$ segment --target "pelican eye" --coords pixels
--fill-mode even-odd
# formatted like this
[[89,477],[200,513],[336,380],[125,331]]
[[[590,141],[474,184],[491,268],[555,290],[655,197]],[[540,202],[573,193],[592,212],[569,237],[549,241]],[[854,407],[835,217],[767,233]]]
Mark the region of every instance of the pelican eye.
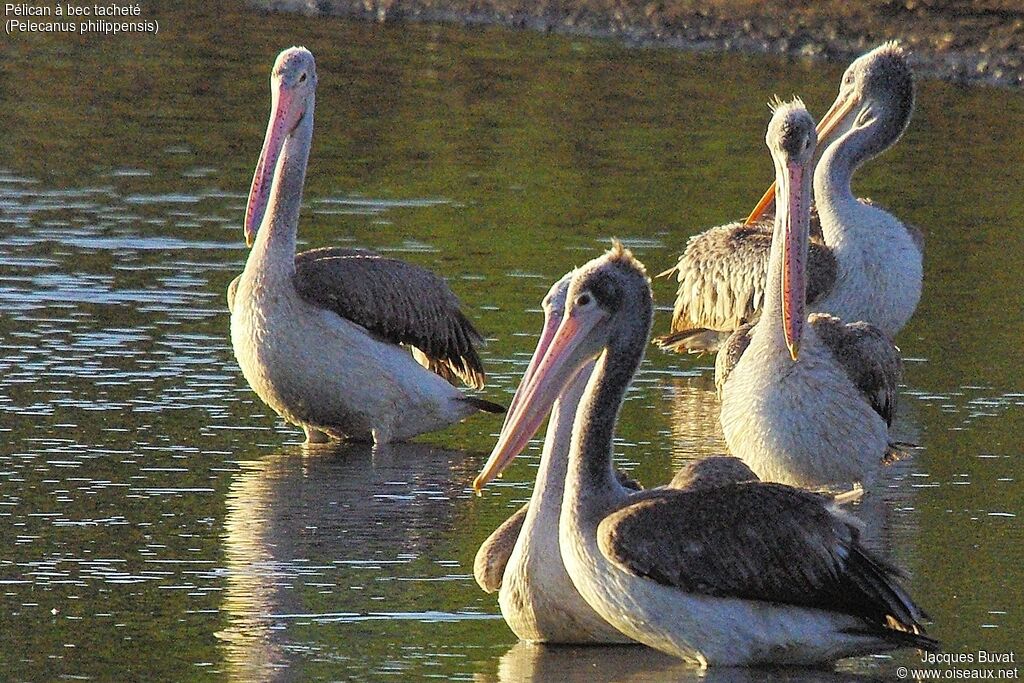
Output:
[[306,81],[307,79],[307,74],[304,72],[303,72],[299,79],[300,84],[301,83]]
[[577,297],[575,302],[577,306],[582,307],[587,307],[592,303],[593,299],[591,295],[587,293],[583,293]]

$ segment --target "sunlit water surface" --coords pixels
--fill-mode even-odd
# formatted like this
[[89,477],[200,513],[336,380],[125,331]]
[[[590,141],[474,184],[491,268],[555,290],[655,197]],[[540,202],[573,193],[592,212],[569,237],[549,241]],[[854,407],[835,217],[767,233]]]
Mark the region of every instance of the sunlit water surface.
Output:
[[[762,138],[770,95],[800,93],[819,115],[831,99],[842,68],[729,56],[626,50],[609,43],[489,30],[373,25],[247,13],[235,7],[185,3],[162,12],[159,37],[100,40],[20,38],[0,48],[0,91],[7,124],[0,140],[0,382],[0,662],[7,678],[257,679],[656,680],[702,676],[672,660],[638,649],[545,649],[516,645],[492,597],[478,591],[470,572],[479,541],[528,496],[538,452],[533,448],[479,499],[468,488],[501,422],[486,415],[412,445],[302,452],[300,433],[274,417],[249,391],[231,355],[224,289],[247,257],[240,227],[245,195],[269,110],[267,78],[275,53],[296,42],[315,51],[320,76],[315,137],[299,237],[306,245],[365,245],[435,269],[446,276],[487,338],[488,398],[507,402],[528,359],[540,324],[539,301],[551,281],[622,237],[654,274],[669,267],[691,233],[745,213],[772,173]],[[1020,481],[1024,376],[1020,254],[1024,253],[1024,107],[1017,93],[922,83],[914,122],[899,147],[858,174],[858,189],[926,230],[926,290],[917,315],[898,340],[908,363],[895,434],[923,448],[889,472],[883,492],[862,505],[871,544],[910,571],[909,588],[935,620],[931,631],[950,652],[1014,651],[1021,642],[1023,569]],[[628,398],[618,430],[620,463],[648,485],[664,481],[686,460],[723,451],[709,359],[678,359],[652,350]],[[844,662],[836,678],[888,677],[915,653]],[[666,329],[673,286],[657,280],[658,329]],[[757,680],[767,673],[711,672],[711,680]],[[821,680],[829,675],[792,672],[787,680]]]

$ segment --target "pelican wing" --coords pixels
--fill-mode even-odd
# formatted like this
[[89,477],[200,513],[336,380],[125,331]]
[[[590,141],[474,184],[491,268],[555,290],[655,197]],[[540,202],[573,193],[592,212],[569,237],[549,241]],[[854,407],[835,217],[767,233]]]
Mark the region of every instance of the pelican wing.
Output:
[[860,616],[879,626],[896,621],[900,629],[918,633],[924,614],[895,581],[900,572],[872,555],[858,540],[859,532],[853,519],[833,509],[823,496],[775,483],[744,483],[694,491],[661,489],[607,516],[598,527],[598,543],[603,554],[623,571],[695,594],[718,597],[757,600],[833,610]]
[[[242,276],[238,275],[230,282],[226,293],[229,312],[233,312],[235,299],[238,286]],[[329,251],[337,256],[352,255],[375,255],[373,251],[358,249],[336,248],[326,249],[320,251]]]
[[504,572],[523,526],[530,504],[526,503],[490,534],[477,551],[474,561],[474,576],[481,589],[488,594],[498,591],[502,583]]
[[902,362],[898,349],[885,333],[869,323],[859,322],[844,324],[839,318],[826,314],[812,314],[809,319],[816,333],[829,349],[836,360],[843,368],[853,383],[863,394],[874,410],[890,425],[895,411],[898,386],[902,373]]
[[[529,506],[527,502],[488,536],[477,551],[474,561],[474,578],[484,592],[493,593],[500,589],[505,570],[525,521]],[[634,491],[642,490],[642,485],[617,468],[615,473],[620,483],[625,487]],[[543,534],[551,531],[542,531]]]
[[750,342],[754,324],[748,323],[741,326],[730,335],[716,357],[715,366],[715,381],[717,396],[721,398],[723,388],[726,381],[745,351]]
[[234,278],[229,284],[227,291],[227,301],[229,312],[233,313],[234,307],[234,302],[241,275]]
[[360,325],[384,340],[413,347],[421,352],[420,361],[443,376],[455,375],[469,386],[479,389],[484,386],[485,376],[475,345],[483,342],[482,338],[461,311],[459,301],[442,278],[421,267],[370,252],[326,248],[302,252],[296,256],[295,287],[308,303],[333,311],[344,318]]
[[[731,332],[744,323],[756,321],[763,304],[773,226],[768,220],[751,226],[735,223],[713,228],[690,239],[675,268],[667,272],[676,274],[678,286],[671,329],[674,333],[702,329]],[[812,239],[809,249],[807,302],[813,302],[831,289],[836,279],[837,267],[832,251],[820,241]]]

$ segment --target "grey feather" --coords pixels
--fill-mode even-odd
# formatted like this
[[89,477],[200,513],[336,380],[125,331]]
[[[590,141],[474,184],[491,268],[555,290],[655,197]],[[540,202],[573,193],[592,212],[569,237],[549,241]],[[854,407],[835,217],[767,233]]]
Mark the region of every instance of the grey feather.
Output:
[[[914,244],[922,255],[924,255],[925,238],[922,230],[913,224],[901,221],[901,223],[906,230]],[[858,198],[859,202],[865,205],[875,207],[888,213],[890,213],[886,207],[869,198]]]
[[598,527],[598,540],[602,553],[622,570],[691,593],[829,609],[861,617],[881,631],[890,628],[893,620],[900,630],[919,632],[924,614],[897,584],[898,571],[873,556],[859,541],[859,530],[843,515],[833,514],[829,497],[778,484],[748,482],[694,490],[657,489],[606,517]]
[[844,323],[836,317],[826,314],[812,314],[808,319],[819,338],[823,341],[854,384],[863,394],[874,410],[891,426],[896,406],[898,386],[902,373],[902,361],[898,349],[886,334],[873,325],[865,322]]
[[347,249],[324,248],[305,251],[296,256],[295,288],[309,304],[332,311],[389,342],[413,347],[420,352],[418,360],[430,369],[449,379],[453,374],[474,389],[484,388],[485,374],[475,346],[484,340],[461,311],[459,302],[443,278],[421,267],[370,252]]

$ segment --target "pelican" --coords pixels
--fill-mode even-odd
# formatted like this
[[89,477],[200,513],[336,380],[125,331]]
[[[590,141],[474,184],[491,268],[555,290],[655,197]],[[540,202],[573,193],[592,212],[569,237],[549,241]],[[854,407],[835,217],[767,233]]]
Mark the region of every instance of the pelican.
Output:
[[880,463],[896,454],[887,433],[894,410],[901,365],[898,350],[882,331],[862,321],[848,325],[828,314],[805,315],[809,221],[810,172],[815,146],[814,121],[798,99],[790,103],[777,104],[765,138],[775,164],[780,200],[776,216],[762,313],[756,325],[744,325],[731,336],[716,361],[716,383],[720,388],[722,429],[731,452],[744,460],[762,479],[811,488],[849,482],[870,486]]
[[[311,144],[317,75],[313,56],[306,48],[293,47],[279,54],[271,74],[272,114],[248,198],[245,220],[246,240],[252,247],[243,273],[228,287],[232,345],[245,379],[262,400],[289,422],[303,428],[307,443],[322,443],[334,438],[382,443],[405,440],[425,432],[441,429],[479,411],[504,412],[498,405],[462,394],[445,379],[457,376],[474,389],[483,387],[484,373],[474,345],[482,339],[459,307],[459,302],[443,280],[426,269],[369,252],[330,248],[294,253],[305,172]],[[418,363],[400,344],[413,347]]]
[[[568,448],[576,406],[590,376],[590,367],[582,369],[554,404],[530,501],[495,530],[482,544],[475,558],[474,571],[477,582],[486,593],[499,592],[499,603],[503,617],[515,635],[523,641],[566,644],[620,644],[633,642],[599,616],[579,595],[565,570],[560,553],[557,530],[568,458]],[[573,274],[572,270],[552,286],[542,303],[545,316],[544,326],[537,349],[527,370],[527,376],[532,373],[562,319],[568,286]],[[620,474],[620,480],[631,489],[639,489],[639,485]],[[522,396],[517,392],[510,407],[515,407]]]
[[843,658],[908,646],[933,650],[939,645],[922,632],[923,613],[897,583],[898,572],[860,544],[858,524],[825,496],[775,483],[762,483],[740,462],[730,457],[698,462],[681,487],[632,492],[622,486],[612,472],[613,430],[627,389],[642,360],[654,313],[647,271],[618,243],[610,252],[582,267],[570,284],[563,320],[526,385],[474,487],[479,490],[509,464],[521,442],[536,431],[561,390],[596,356],[597,362],[576,413],[558,535],[564,564],[579,593],[606,620],[632,639],[699,665],[822,665]]
[[[818,126],[820,159],[813,174],[816,206],[807,263],[807,302],[811,311],[830,313],[844,320],[869,322],[893,338],[912,316],[920,297],[923,273],[923,238],[921,233],[868,200],[857,200],[849,185],[854,171],[863,163],[885,151],[898,141],[910,121],[914,103],[913,77],[905,53],[896,42],[889,42],[856,59],[846,70],[836,99]],[[699,352],[717,350],[730,333],[746,322],[755,322],[763,306],[773,223],[761,217],[776,197],[773,184],[746,221],[713,228],[691,239],[676,266],[660,275],[676,275],[678,288],[670,334],[656,341],[665,350]]]

